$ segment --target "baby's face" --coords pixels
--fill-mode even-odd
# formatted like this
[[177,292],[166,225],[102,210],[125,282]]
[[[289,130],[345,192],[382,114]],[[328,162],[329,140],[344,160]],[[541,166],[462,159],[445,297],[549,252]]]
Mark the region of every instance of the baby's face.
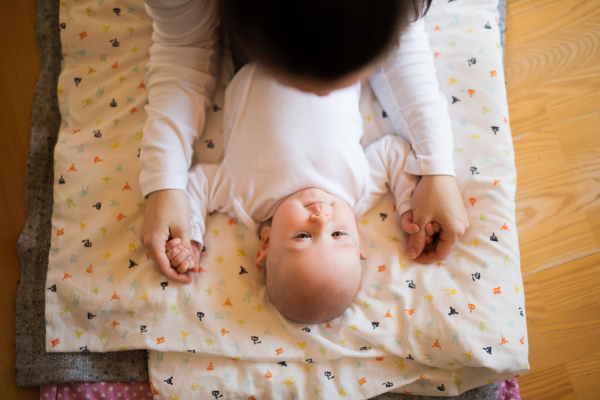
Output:
[[280,204],[273,217],[270,234],[270,247],[278,250],[279,256],[292,255],[301,258],[327,250],[328,253],[336,253],[340,255],[351,252],[359,258],[359,239],[354,215],[348,204],[339,198],[319,189],[310,188],[295,193]]
[[317,323],[337,317],[347,308],[356,295],[360,284],[361,270],[360,258],[364,258],[364,253],[360,249],[355,217],[349,205],[339,198],[319,189],[310,188],[300,191],[290,196],[280,204],[273,217],[271,227],[264,230],[259,251],[257,255],[257,262],[267,258],[267,288],[272,302],[284,315],[298,322]]

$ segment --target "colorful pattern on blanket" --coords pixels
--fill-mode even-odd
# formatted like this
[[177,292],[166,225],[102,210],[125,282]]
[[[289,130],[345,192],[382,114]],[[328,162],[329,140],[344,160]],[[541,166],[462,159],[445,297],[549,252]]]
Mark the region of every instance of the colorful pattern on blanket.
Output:
[[[259,240],[248,229],[223,214],[208,217],[203,268],[190,285],[176,284],[159,275],[139,239],[145,202],[138,187],[139,153],[147,98],[144,77],[151,37],[151,22],[140,1],[61,1],[61,23],[64,60],[58,93],[63,120],[55,155],[55,177],[53,231],[46,293],[47,351],[111,351],[148,348],[154,398],[246,398],[369,397],[388,391],[451,396],[498,379],[512,379],[528,369],[528,347],[514,208],[516,179],[501,58],[495,1],[435,2],[428,16],[430,39],[442,90],[448,100],[454,131],[456,172],[472,226],[448,259],[433,265],[416,264],[406,257],[399,220],[389,196],[359,221],[359,234],[368,259],[363,263],[363,284],[353,305],[340,317],[325,324],[302,326],[282,318],[266,298],[263,270],[252,261]],[[224,91],[231,76],[231,59],[225,56],[221,79],[202,138],[195,144],[194,162],[219,162],[222,152],[220,132]],[[393,131],[368,86],[364,84],[361,107],[365,128],[364,144]]]

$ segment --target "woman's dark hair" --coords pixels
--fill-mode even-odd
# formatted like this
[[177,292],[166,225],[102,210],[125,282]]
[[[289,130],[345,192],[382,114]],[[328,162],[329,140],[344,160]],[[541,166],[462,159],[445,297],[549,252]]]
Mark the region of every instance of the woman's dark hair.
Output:
[[295,75],[326,81],[336,80],[365,66],[378,57],[392,50],[398,43],[400,33],[409,23],[423,17],[429,9],[432,0],[221,0],[224,21],[228,27],[233,47],[239,46],[247,59],[258,59],[273,67]]

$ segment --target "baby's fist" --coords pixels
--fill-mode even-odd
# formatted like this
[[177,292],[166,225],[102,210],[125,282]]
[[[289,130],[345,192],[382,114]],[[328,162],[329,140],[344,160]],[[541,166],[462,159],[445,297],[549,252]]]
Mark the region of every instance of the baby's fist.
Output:
[[167,242],[166,247],[166,254],[170,262],[172,267],[177,269],[178,273],[184,273],[189,270],[194,268],[195,266],[193,254],[192,251],[194,250],[188,248],[187,244],[179,238],[175,238]]
[[441,229],[440,225],[436,222],[432,222],[434,223],[429,223],[425,226],[426,234],[426,244],[428,245],[432,243],[435,234],[439,234],[441,230]]

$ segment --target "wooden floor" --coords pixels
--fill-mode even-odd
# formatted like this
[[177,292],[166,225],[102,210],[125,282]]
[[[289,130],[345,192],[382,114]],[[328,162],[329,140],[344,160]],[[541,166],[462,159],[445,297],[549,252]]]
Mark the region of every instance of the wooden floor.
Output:
[[[600,242],[600,0],[508,0],[507,14],[506,79],[518,174],[517,211],[529,333],[531,371],[519,379],[523,399],[600,399]],[[0,285],[0,355],[0,399],[38,399],[38,389],[21,390],[16,387],[14,375],[14,307],[20,272],[16,243],[25,219],[25,177],[29,140],[32,103],[39,62],[34,34],[36,10],[36,0],[5,2],[0,18],[0,36],[12,39],[0,41],[0,54],[9,55],[10,62],[0,62],[0,132],[3,144],[0,148],[0,206],[4,227],[0,232],[0,258],[4,267]]]

